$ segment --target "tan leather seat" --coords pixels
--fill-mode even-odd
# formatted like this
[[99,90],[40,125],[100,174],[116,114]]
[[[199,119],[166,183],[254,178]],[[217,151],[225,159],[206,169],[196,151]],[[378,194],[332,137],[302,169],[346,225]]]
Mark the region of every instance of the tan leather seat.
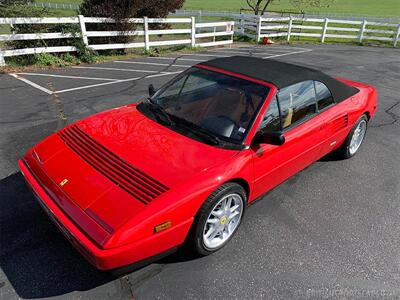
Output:
[[293,116],[293,95],[294,94],[290,93],[290,98],[289,102],[288,113],[283,124],[283,128],[285,128],[291,125],[292,124]]

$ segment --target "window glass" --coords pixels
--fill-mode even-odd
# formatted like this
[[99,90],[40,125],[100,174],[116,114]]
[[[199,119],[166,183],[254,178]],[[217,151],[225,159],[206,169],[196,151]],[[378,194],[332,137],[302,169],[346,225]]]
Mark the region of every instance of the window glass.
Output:
[[185,120],[200,129],[205,130],[219,137],[226,138],[230,141],[237,142],[242,141],[250,127],[262,103],[269,92],[269,88],[263,85],[242,79],[211,71],[198,68],[191,68],[158,91],[151,99],[162,107],[169,115]]
[[280,122],[279,109],[275,95],[274,97],[271,101],[268,108],[263,117],[261,124],[260,123],[259,129],[265,129],[273,131],[279,131],[280,129]]
[[316,98],[314,85],[313,81],[309,80],[292,85],[281,90],[278,94],[278,98],[281,110],[282,122],[282,127],[287,128],[293,124],[297,123],[316,112]]
[[322,110],[327,107],[334,103],[334,101],[331,93],[324,83],[318,81],[314,81],[316,93],[317,104],[318,106],[318,110]]

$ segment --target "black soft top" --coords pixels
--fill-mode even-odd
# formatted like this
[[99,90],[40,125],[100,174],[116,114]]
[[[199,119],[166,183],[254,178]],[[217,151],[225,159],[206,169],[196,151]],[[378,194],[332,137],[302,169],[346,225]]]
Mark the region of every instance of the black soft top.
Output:
[[271,83],[275,85],[279,89],[289,86],[293,84],[307,80],[315,80],[324,83],[330,90],[334,98],[335,102],[340,102],[356,94],[359,90],[340,81],[320,71],[305,67],[269,59],[263,59],[254,57],[242,56],[234,56],[230,57],[213,59],[199,64],[202,65],[221,69]]

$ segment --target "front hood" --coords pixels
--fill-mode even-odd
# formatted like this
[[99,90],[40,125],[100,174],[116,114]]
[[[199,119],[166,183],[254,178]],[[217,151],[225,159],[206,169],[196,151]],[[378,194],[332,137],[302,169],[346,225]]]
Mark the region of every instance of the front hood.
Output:
[[211,146],[192,139],[175,132],[157,123],[143,115],[136,109],[136,105],[130,105],[107,111],[85,119],[77,123],[80,128],[95,140],[119,157],[163,184],[171,188],[193,175],[199,172],[221,163],[234,155],[237,151],[223,149]]
[[126,222],[144,209],[160,196],[197,173],[201,172],[232,157],[238,151],[222,149],[204,144],[186,137],[160,125],[144,116],[137,110],[135,105],[130,105],[104,112],[78,122],[63,129],[34,148],[31,161],[38,161],[48,177],[67,195],[69,199],[108,232],[112,233]]

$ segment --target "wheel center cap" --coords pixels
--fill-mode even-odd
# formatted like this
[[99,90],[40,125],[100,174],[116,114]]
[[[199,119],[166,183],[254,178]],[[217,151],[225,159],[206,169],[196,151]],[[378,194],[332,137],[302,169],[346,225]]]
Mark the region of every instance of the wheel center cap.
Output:
[[220,224],[223,225],[225,224],[228,218],[227,219],[227,215],[226,217],[225,215],[221,217],[220,220]]

